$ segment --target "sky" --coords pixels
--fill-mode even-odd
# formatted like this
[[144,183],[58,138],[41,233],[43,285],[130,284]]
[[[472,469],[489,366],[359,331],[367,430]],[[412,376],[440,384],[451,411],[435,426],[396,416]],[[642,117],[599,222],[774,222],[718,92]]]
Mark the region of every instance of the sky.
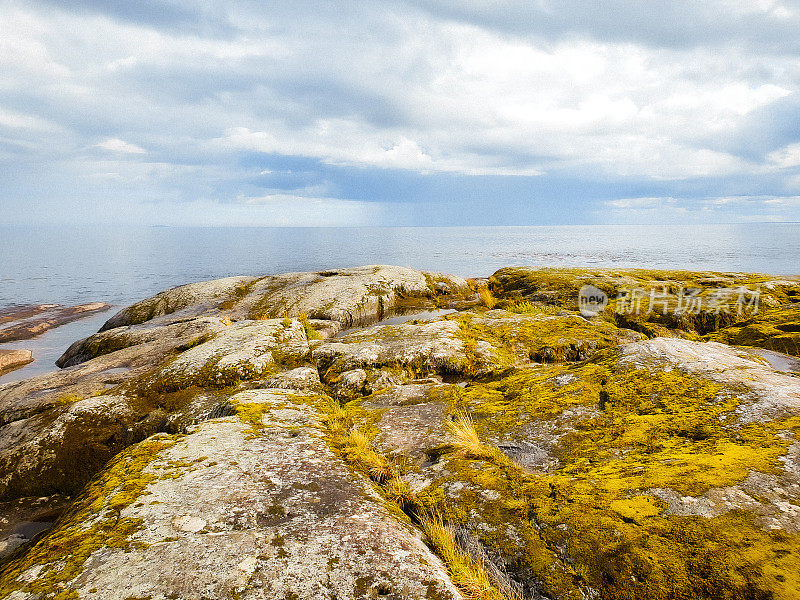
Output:
[[609,1],[543,0],[381,0],[334,2],[87,0],[24,2],[0,0],[0,224],[276,225],[281,226],[492,225],[800,221],[800,2],[773,0]]

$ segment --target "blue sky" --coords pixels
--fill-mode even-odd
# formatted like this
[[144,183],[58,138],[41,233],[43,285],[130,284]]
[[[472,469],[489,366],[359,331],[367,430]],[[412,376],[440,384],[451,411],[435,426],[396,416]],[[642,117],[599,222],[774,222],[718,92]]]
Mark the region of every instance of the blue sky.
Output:
[[0,2],[0,223],[131,223],[181,225],[418,225],[800,221],[800,3],[775,0],[713,0],[690,2],[586,1],[371,0],[367,2],[160,1],[92,0],[25,2]]

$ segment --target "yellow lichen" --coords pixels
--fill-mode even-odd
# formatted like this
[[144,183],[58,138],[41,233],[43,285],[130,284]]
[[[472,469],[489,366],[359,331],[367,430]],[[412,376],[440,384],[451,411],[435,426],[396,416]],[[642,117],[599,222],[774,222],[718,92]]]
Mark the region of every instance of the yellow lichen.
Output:
[[[0,599],[18,590],[48,600],[75,597],[75,592],[70,589],[70,582],[79,575],[86,560],[96,551],[104,547],[123,549],[136,545],[131,536],[143,526],[140,519],[122,516],[122,512],[144,494],[148,485],[159,476],[147,468],[157,459],[160,452],[174,444],[177,439],[173,436],[158,435],[132,447],[119,454],[105,470],[91,482],[69,510],[43,538],[4,565],[0,574]],[[41,568],[35,580],[27,581],[23,574],[34,566]]]

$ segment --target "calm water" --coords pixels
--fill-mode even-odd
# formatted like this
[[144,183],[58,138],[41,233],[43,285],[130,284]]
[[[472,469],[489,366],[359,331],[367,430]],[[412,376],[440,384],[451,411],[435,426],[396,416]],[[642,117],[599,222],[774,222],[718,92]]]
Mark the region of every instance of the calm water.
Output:
[[[100,229],[0,227],[0,306],[19,303],[76,303],[99,300],[123,306],[175,285],[233,275],[255,275],[336,268],[382,263],[443,271],[464,276],[488,276],[501,266],[522,265],[680,268],[684,269],[749,271],[779,274],[800,274],[800,224],[751,224],[702,226],[623,226],[444,227],[418,228],[146,228]],[[31,366],[0,378],[0,384],[48,369],[70,342],[95,331],[114,311],[17,345],[33,349],[36,360]]]
[[779,274],[800,274],[800,224],[749,224],[743,225],[685,226],[573,226],[384,228],[219,228],[37,229],[0,227],[0,305],[37,302],[77,303],[92,300],[121,304],[140,299],[174,285],[232,275],[256,275],[385,263],[446,272],[464,276],[487,276],[504,265],[651,267],[751,271]]

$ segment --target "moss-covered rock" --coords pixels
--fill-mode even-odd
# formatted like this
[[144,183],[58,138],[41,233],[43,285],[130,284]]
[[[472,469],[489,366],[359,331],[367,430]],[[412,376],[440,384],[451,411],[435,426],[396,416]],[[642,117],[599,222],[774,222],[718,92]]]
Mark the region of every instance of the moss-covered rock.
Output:
[[268,377],[283,367],[293,367],[300,363],[310,352],[304,325],[297,320],[273,319],[262,321],[244,321],[225,328],[203,342],[184,351],[151,377],[149,382],[149,389],[156,392],[175,391],[194,386],[224,387],[240,381]]
[[165,315],[174,315],[172,322],[187,317],[197,316],[217,307],[220,303],[242,297],[257,279],[253,277],[230,277],[222,279],[188,284],[172,288],[123,309],[108,320],[99,331],[104,331],[118,327],[140,324]]
[[0,595],[4,597],[14,590],[14,598],[99,598],[117,600],[133,597],[229,598],[321,598],[460,599],[440,562],[408,525],[395,521],[365,479],[350,472],[328,447],[323,436],[320,407],[328,398],[299,396],[284,390],[260,390],[231,397],[240,416],[208,421],[182,437],[155,437],[121,455],[88,489],[75,506],[42,540],[7,564],[0,575]]
[[[79,344],[72,356],[89,359],[61,372],[0,387],[0,482],[8,508],[23,494],[73,492],[95,473],[97,477],[50,532],[0,563],[0,598],[206,597],[211,598],[448,598],[592,600],[724,599],[795,600],[800,578],[800,379],[783,371],[763,348],[792,352],[799,282],[758,275],[627,270],[505,269],[471,288],[461,279],[397,268],[367,268],[244,279],[169,291],[124,314],[144,323],[111,329]],[[655,286],[670,293],[691,287],[706,299],[718,288],[761,287],[761,304],[756,315],[703,311],[652,310],[646,297],[640,313],[616,311],[619,291],[635,286]],[[462,298],[458,313],[340,332],[406,306],[433,307]],[[613,297],[605,314],[588,319],[577,314],[577,290],[589,282]],[[21,511],[0,513],[10,528]],[[158,430],[171,433],[135,442]],[[468,298],[480,290],[480,306]]]
[[446,491],[440,508],[449,519],[479,534],[483,543],[501,556],[512,557],[512,572],[531,594],[538,591],[555,598],[580,598],[593,593],[605,598],[661,598],[663,589],[672,589],[675,597],[708,598],[792,598],[798,582],[795,570],[800,559],[798,441],[800,430],[800,381],[776,373],[750,355],[721,345],[662,338],[607,351],[586,364],[531,368],[494,382],[472,384],[464,389],[454,386],[445,394],[454,412],[470,411],[485,451],[455,439],[437,462],[421,472],[432,485]]
[[578,292],[583,285],[593,285],[608,295],[610,302],[602,316],[622,327],[640,331],[652,337],[663,335],[686,335],[694,337],[724,328],[752,314],[755,292],[760,307],[774,307],[797,301],[800,296],[800,278],[779,279],[766,275],[737,273],[674,271],[635,269],[595,269],[514,267],[499,270],[490,279],[491,291],[509,307],[521,301],[557,306],[572,310],[578,309]]
[[766,308],[750,318],[737,322],[733,325],[711,334],[709,339],[735,345],[759,347],[795,356],[800,356],[800,302],[773,308]]

